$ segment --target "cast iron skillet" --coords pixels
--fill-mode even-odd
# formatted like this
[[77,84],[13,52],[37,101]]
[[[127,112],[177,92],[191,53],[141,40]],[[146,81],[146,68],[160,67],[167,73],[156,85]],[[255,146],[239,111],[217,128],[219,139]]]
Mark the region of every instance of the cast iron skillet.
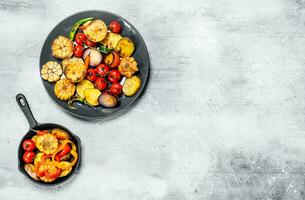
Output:
[[98,18],[104,21],[108,25],[113,20],[119,21],[122,25],[123,30],[121,34],[122,36],[126,36],[132,39],[135,44],[135,51],[132,56],[136,59],[138,63],[139,71],[136,73],[140,78],[142,82],[142,86],[135,96],[129,97],[124,96],[120,97],[120,105],[114,108],[104,108],[99,106],[94,109],[86,105],[79,103],[74,103],[75,110],[68,107],[67,102],[57,99],[53,91],[54,87],[54,83],[50,83],[47,81],[42,80],[44,86],[51,98],[62,108],[69,113],[77,117],[89,120],[103,119],[113,117],[118,115],[122,113],[133,106],[136,101],[143,93],[149,77],[150,64],[149,59],[147,48],[143,39],[140,34],[133,25],[123,18],[118,15],[109,12],[103,11],[94,10],[92,11],[88,11],[77,13],[73,15],[68,17],[58,24],[50,33],[46,39],[44,43],[41,51],[40,60],[40,68],[47,62],[51,60],[54,61],[60,62],[62,61],[53,57],[51,47],[53,40],[60,35],[67,36],[72,26],[79,20],[83,18],[92,17]]
[[[40,185],[48,186],[55,185],[59,184],[71,178],[73,174],[78,173],[78,171],[77,170],[80,164],[81,154],[81,142],[79,137],[75,135],[66,128],[58,124],[46,123],[41,124],[36,121],[33,116],[27,101],[24,95],[19,93],[16,97],[16,101],[26,117],[29,123],[30,127],[29,131],[28,131],[22,139],[19,145],[18,152],[18,167],[20,172],[32,181]],[[55,128],[59,128],[69,133],[71,137],[71,140],[76,144],[79,157],[78,155],[78,160],[76,164],[73,168],[70,174],[64,177],[58,178],[54,181],[49,183],[44,182],[35,180],[28,175],[24,168],[24,164],[25,164],[22,159],[22,154],[23,156],[24,151],[22,147],[22,142],[26,139],[31,139],[35,134],[36,133],[32,130],[41,130],[52,129]]]

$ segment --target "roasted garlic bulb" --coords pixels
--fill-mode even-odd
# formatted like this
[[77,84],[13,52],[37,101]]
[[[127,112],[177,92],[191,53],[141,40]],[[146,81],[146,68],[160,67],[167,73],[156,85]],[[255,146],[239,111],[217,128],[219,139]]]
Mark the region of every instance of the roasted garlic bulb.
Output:
[[43,79],[48,81],[50,82],[54,82],[59,80],[63,72],[62,68],[60,64],[54,61],[50,61],[48,62],[42,66],[41,71],[41,75]]

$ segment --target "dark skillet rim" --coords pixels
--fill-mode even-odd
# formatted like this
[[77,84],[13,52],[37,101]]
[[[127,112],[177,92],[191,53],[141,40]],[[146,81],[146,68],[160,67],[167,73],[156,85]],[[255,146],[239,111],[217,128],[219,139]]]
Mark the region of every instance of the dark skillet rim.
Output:
[[40,69],[42,65],[41,60],[42,54],[42,50],[46,44],[47,43],[47,39],[55,29],[57,25],[63,22],[69,18],[83,13],[94,12],[104,12],[104,13],[113,15],[125,21],[136,33],[139,37],[141,41],[141,43],[143,43],[144,48],[147,55],[148,67],[147,72],[147,76],[146,80],[143,84],[143,86],[134,97],[130,103],[130,104],[118,111],[108,115],[104,116],[97,116],[95,117],[85,116],[74,113],[70,110],[63,107],[58,103],[56,99],[52,98],[51,94],[48,91],[45,84],[43,79],[42,79],[40,75],[40,78],[45,89],[52,101],[56,103],[56,105],[66,112],[80,119],[91,121],[89,120],[105,120],[113,118],[116,116],[119,116],[123,114],[133,107],[140,98],[142,97],[146,90],[147,84],[150,78],[150,67],[151,67],[149,54],[148,51],[146,44],[142,36],[139,32],[129,21],[117,14],[108,11],[100,10],[84,10],[86,11],[81,11],[68,16],[55,25],[55,26],[50,32],[47,36],[42,46],[40,55],[39,64],[39,76],[40,74]]
[[34,129],[40,126],[46,126],[44,125],[62,128],[68,131],[72,138],[72,141],[76,140],[77,141],[77,145],[78,159],[76,165],[72,168],[74,168],[72,172],[67,176],[63,177],[62,178],[59,182],[48,182],[38,181],[34,179],[23,169],[22,170],[23,161],[19,158],[21,157],[20,152],[25,150],[22,149],[22,143],[25,139],[27,135],[31,133],[31,129],[30,128],[28,131],[22,138],[19,144],[17,154],[18,164],[18,168],[19,172],[29,179],[31,181],[39,185],[44,186],[53,186],[62,184],[72,178],[74,175],[79,173],[79,168],[81,164],[81,142],[80,138],[65,127],[61,125],[52,123],[36,123],[38,124],[34,127],[32,129]]

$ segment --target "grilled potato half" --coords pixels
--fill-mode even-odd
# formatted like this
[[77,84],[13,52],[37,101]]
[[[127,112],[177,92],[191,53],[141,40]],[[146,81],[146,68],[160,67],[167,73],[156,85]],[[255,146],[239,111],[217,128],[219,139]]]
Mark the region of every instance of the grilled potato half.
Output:
[[69,79],[70,81],[74,82],[78,82],[82,81],[85,77],[86,73],[86,67],[84,64],[83,60],[79,58],[72,58],[63,61],[64,71],[65,77]]

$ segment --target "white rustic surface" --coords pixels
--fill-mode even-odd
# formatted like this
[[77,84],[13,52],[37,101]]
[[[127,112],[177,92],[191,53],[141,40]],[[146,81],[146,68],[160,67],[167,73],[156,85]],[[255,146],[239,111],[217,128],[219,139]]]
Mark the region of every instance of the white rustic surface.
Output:
[[[127,0],[105,1],[68,1],[0,0],[0,94],[0,124],[0,199],[44,200],[59,199],[159,200],[274,199],[305,199],[305,194],[305,111],[305,0],[179,0],[135,1]],[[45,38],[53,27],[64,18],[76,12],[93,9],[107,10],[123,16],[135,25],[144,38],[150,53],[152,68],[151,78],[146,93],[136,106],[127,113],[116,119],[95,123],[78,120],[59,109],[48,96],[41,82],[38,67],[40,51]],[[48,188],[34,185],[18,172],[16,155],[19,141],[28,128],[28,123],[15,101],[15,95],[20,92],[26,95],[36,119],[41,122],[50,122],[63,124],[81,137],[83,146],[82,165],[79,174],[74,176],[72,180],[60,186]]]

